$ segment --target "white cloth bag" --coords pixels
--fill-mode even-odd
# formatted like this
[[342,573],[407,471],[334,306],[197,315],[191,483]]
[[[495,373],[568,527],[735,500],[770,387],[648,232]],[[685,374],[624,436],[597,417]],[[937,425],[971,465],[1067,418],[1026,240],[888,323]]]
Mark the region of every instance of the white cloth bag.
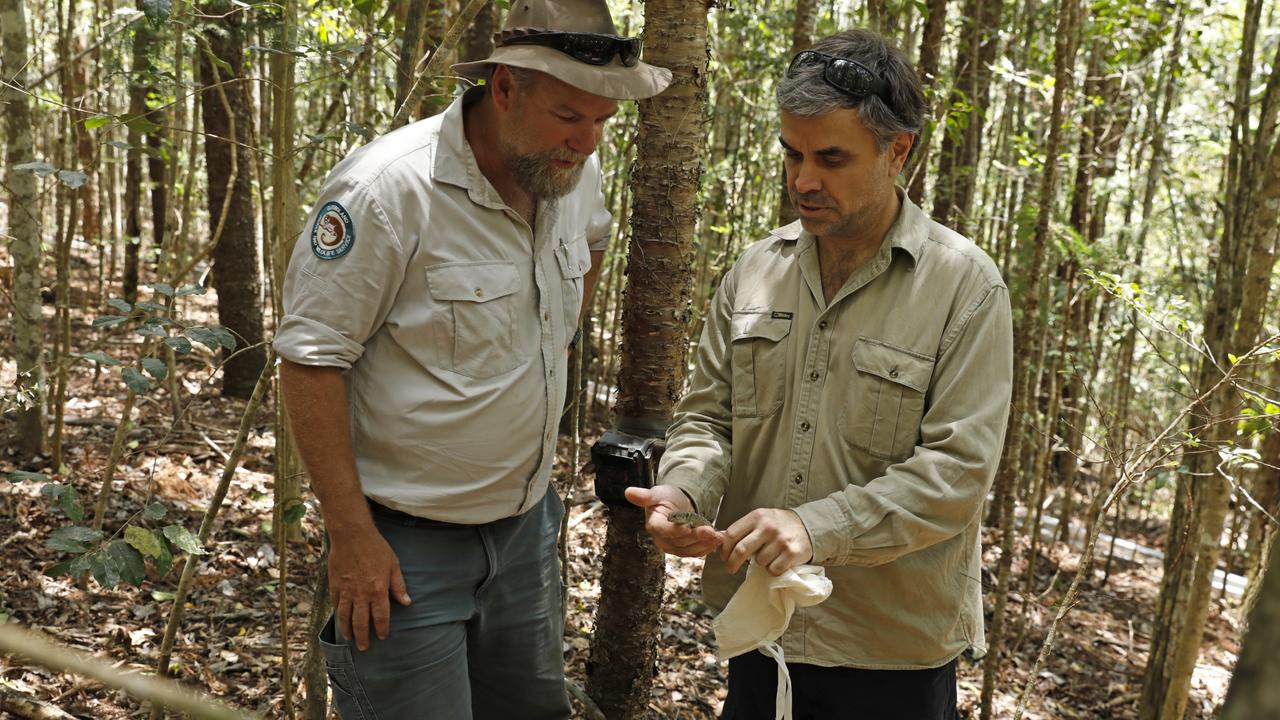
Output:
[[777,662],[778,672],[776,703],[776,720],[792,720],[792,697],[791,684],[782,649],[776,641],[783,634],[796,608],[815,605],[826,599],[832,591],[832,584],[823,567],[812,565],[797,566],[776,577],[764,568],[751,561],[745,580],[713,623],[720,659],[726,660],[758,648]]

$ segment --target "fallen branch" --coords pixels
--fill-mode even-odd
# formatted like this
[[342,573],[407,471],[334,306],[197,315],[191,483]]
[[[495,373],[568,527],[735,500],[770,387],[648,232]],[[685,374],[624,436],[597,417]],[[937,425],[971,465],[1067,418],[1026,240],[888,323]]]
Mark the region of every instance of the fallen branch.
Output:
[[[106,662],[85,652],[63,646],[48,639],[43,634],[10,624],[0,625],[0,654],[27,659],[35,664],[53,671],[69,673],[95,680],[112,689],[124,691],[134,697],[189,716],[198,720],[260,720],[259,716],[228,707],[209,698],[199,695],[175,682],[116,669]],[[46,715],[46,718],[60,719],[59,715]],[[40,714],[27,717],[41,718]]]

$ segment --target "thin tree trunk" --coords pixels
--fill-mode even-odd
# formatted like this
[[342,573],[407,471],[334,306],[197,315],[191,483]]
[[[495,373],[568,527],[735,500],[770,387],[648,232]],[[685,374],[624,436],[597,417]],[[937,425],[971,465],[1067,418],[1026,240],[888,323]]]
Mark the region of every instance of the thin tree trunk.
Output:
[[1244,638],[1242,651],[1233,673],[1230,687],[1219,720],[1253,720],[1280,717],[1280,663],[1276,662],[1276,648],[1280,646],[1280,553],[1272,552],[1257,604],[1249,618],[1249,629]]
[[[792,40],[787,62],[798,53],[808,48],[813,44],[817,26],[818,0],[797,0],[792,28]],[[777,220],[779,225],[789,224],[799,218],[791,201],[788,190],[784,163],[778,160],[777,164],[780,180],[780,190]]]
[[[942,38],[945,27],[947,0],[927,0],[925,9],[926,19],[918,55],[918,72],[925,87],[936,87],[939,79]],[[923,204],[926,178],[928,174],[929,147],[937,122],[933,120],[925,126],[914,147],[907,176],[911,179],[907,196],[918,206]]]
[[[1032,259],[1026,275],[1030,279],[1023,295],[1021,311],[1015,325],[1015,346],[1026,347],[1039,322],[1038,304],[1040,279],[1046,259],[1050,221],[1054,211],[1058,177],[1058,156],[1063,143],[1063,126],[1067,111],[1066,102],[1072,91],[1074,67],[1079,35],[1085,11],[1078,0],[1062,0],[1059,6],[1054,58],[1055,80],[1044,171],[1039,194],[1039,212],[1032,243]],[[1022,444],[1026,441],[1027,416],[1031,411],[1030,395],[1035,368],[1029,366],[1023,354],[1015,354],[1012,407],[995,495],[1001,510],[1002,553],[997,574],[996,605],[993,611],[988,655],[985,661],[980,710],[982,720],[990,719],[995,681],[1005,632],[1007,600],[1014,549],[1013,539],[1016,532],[1013,522],[1015,499],[1014,486]]]
[[[244,86],[244,33],[242,12],[218,3],[205,6],[206,13],[224,15],[218,31],[203,34],[209,50],[201,54],[202,103],[210,220],[213,231],[213,281],[216,289],[219,322],[237,336],[237,349],[224,352],[222,391],[225,396],[248,398],[266,361],[262,307],[262,274],[261,249],[255,229],[250,156],[247,146],[252,141],[250,108]],[[218,66],[231,68],[228,75]],[[219,59],[215,65],[209,54]]]
[[495,2],[486,2],[476,15],[461,44],[460,53],[460,62],[469,62],[483,60],[490,55],[494,47],[492,36],[500,25],[499,11],[495,6]]
[[[673,0],[645,0],[645,35],[647,60],[674,72],[673,84],[662,96],[639,102],[641,128],[633,177],[632,238],[623,322],[624,345],[616,420],[619,430],[644,437],[662,437],[682,388],[686,365],[685,332],[692,289],[691,256],[698,211],[697,203],[705,138],[708,3]],[[611,507],[601,582],[602,592],[590,654],[587,692],[610,720],[635,720],[646,717],[656,658],[657,629],[665,559],[645,534],[643,511],[633,507]]]

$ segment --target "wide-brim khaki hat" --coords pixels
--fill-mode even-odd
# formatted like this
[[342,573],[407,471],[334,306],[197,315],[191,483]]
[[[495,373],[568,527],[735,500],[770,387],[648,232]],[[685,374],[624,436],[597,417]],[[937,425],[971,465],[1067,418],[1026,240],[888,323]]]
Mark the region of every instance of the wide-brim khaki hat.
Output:
[[473,80],[487,79],[493,64],[501,64],[544,72],[581,90],[598,96],[621,100],[632,100],[653,97],[667,88],[673,78],[670,70],[641,62],[631,67],[624,66],[616,55],[606,65],[594,65],[578,60],[566,53],[550,47],[528,44],[503,46],[501,41],[510,36],[541,32],[588,33],[602,35],[616,35],[616,30],[604,0],[516,0],[512,4],[502,31],[495,35],[495,50],[484,60],[452,65],[454,74]]

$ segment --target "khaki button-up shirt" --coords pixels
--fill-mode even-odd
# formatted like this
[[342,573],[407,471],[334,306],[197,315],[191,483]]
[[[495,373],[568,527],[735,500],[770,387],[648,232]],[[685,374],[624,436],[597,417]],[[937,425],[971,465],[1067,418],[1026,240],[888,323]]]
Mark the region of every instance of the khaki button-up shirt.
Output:
[[557,201],[539,204],[534,228],[507,206],[480,171],[463,131],[463,101],[459,98],[443,114],[399,129],[360,148],[334,167],[293,254],[285,284],[284,314],[273,344],[281,356],[300,364],[346,368],[356,463],[364,493],[381,504],[422,517],[457,523],[482,523],[522,513],[542,497],[549,481],[559,417],[566,392],[567,347],[576,327],[591,250],[604,248],[612,218],[604,207],[598,163],[593,155],[576,190]]
[[[943,666],[967,648],[985,649],[980,580],[980,509],[997,467],[1005,431],[1012,378],[1011,317],[1007,288],[993,262],[971,242],[932,221],[904,197],[902,209],[876,256],[849,277],[828,306],[824,300],[816,239],[795,222],[746,250],[716,292],[698,349],[689,392],[678,407],[660,469],[660,482],[681,488],[723,529],[757,507],[793,508],[805,524],[813,543],[813,563],[825,566],[835,588],[825,603],[798,610],[781,640],[788,661],[889,670]],[[712,608],[723,609],[746,573],[730,576],[714,553],[704,564],[704,594]]]

